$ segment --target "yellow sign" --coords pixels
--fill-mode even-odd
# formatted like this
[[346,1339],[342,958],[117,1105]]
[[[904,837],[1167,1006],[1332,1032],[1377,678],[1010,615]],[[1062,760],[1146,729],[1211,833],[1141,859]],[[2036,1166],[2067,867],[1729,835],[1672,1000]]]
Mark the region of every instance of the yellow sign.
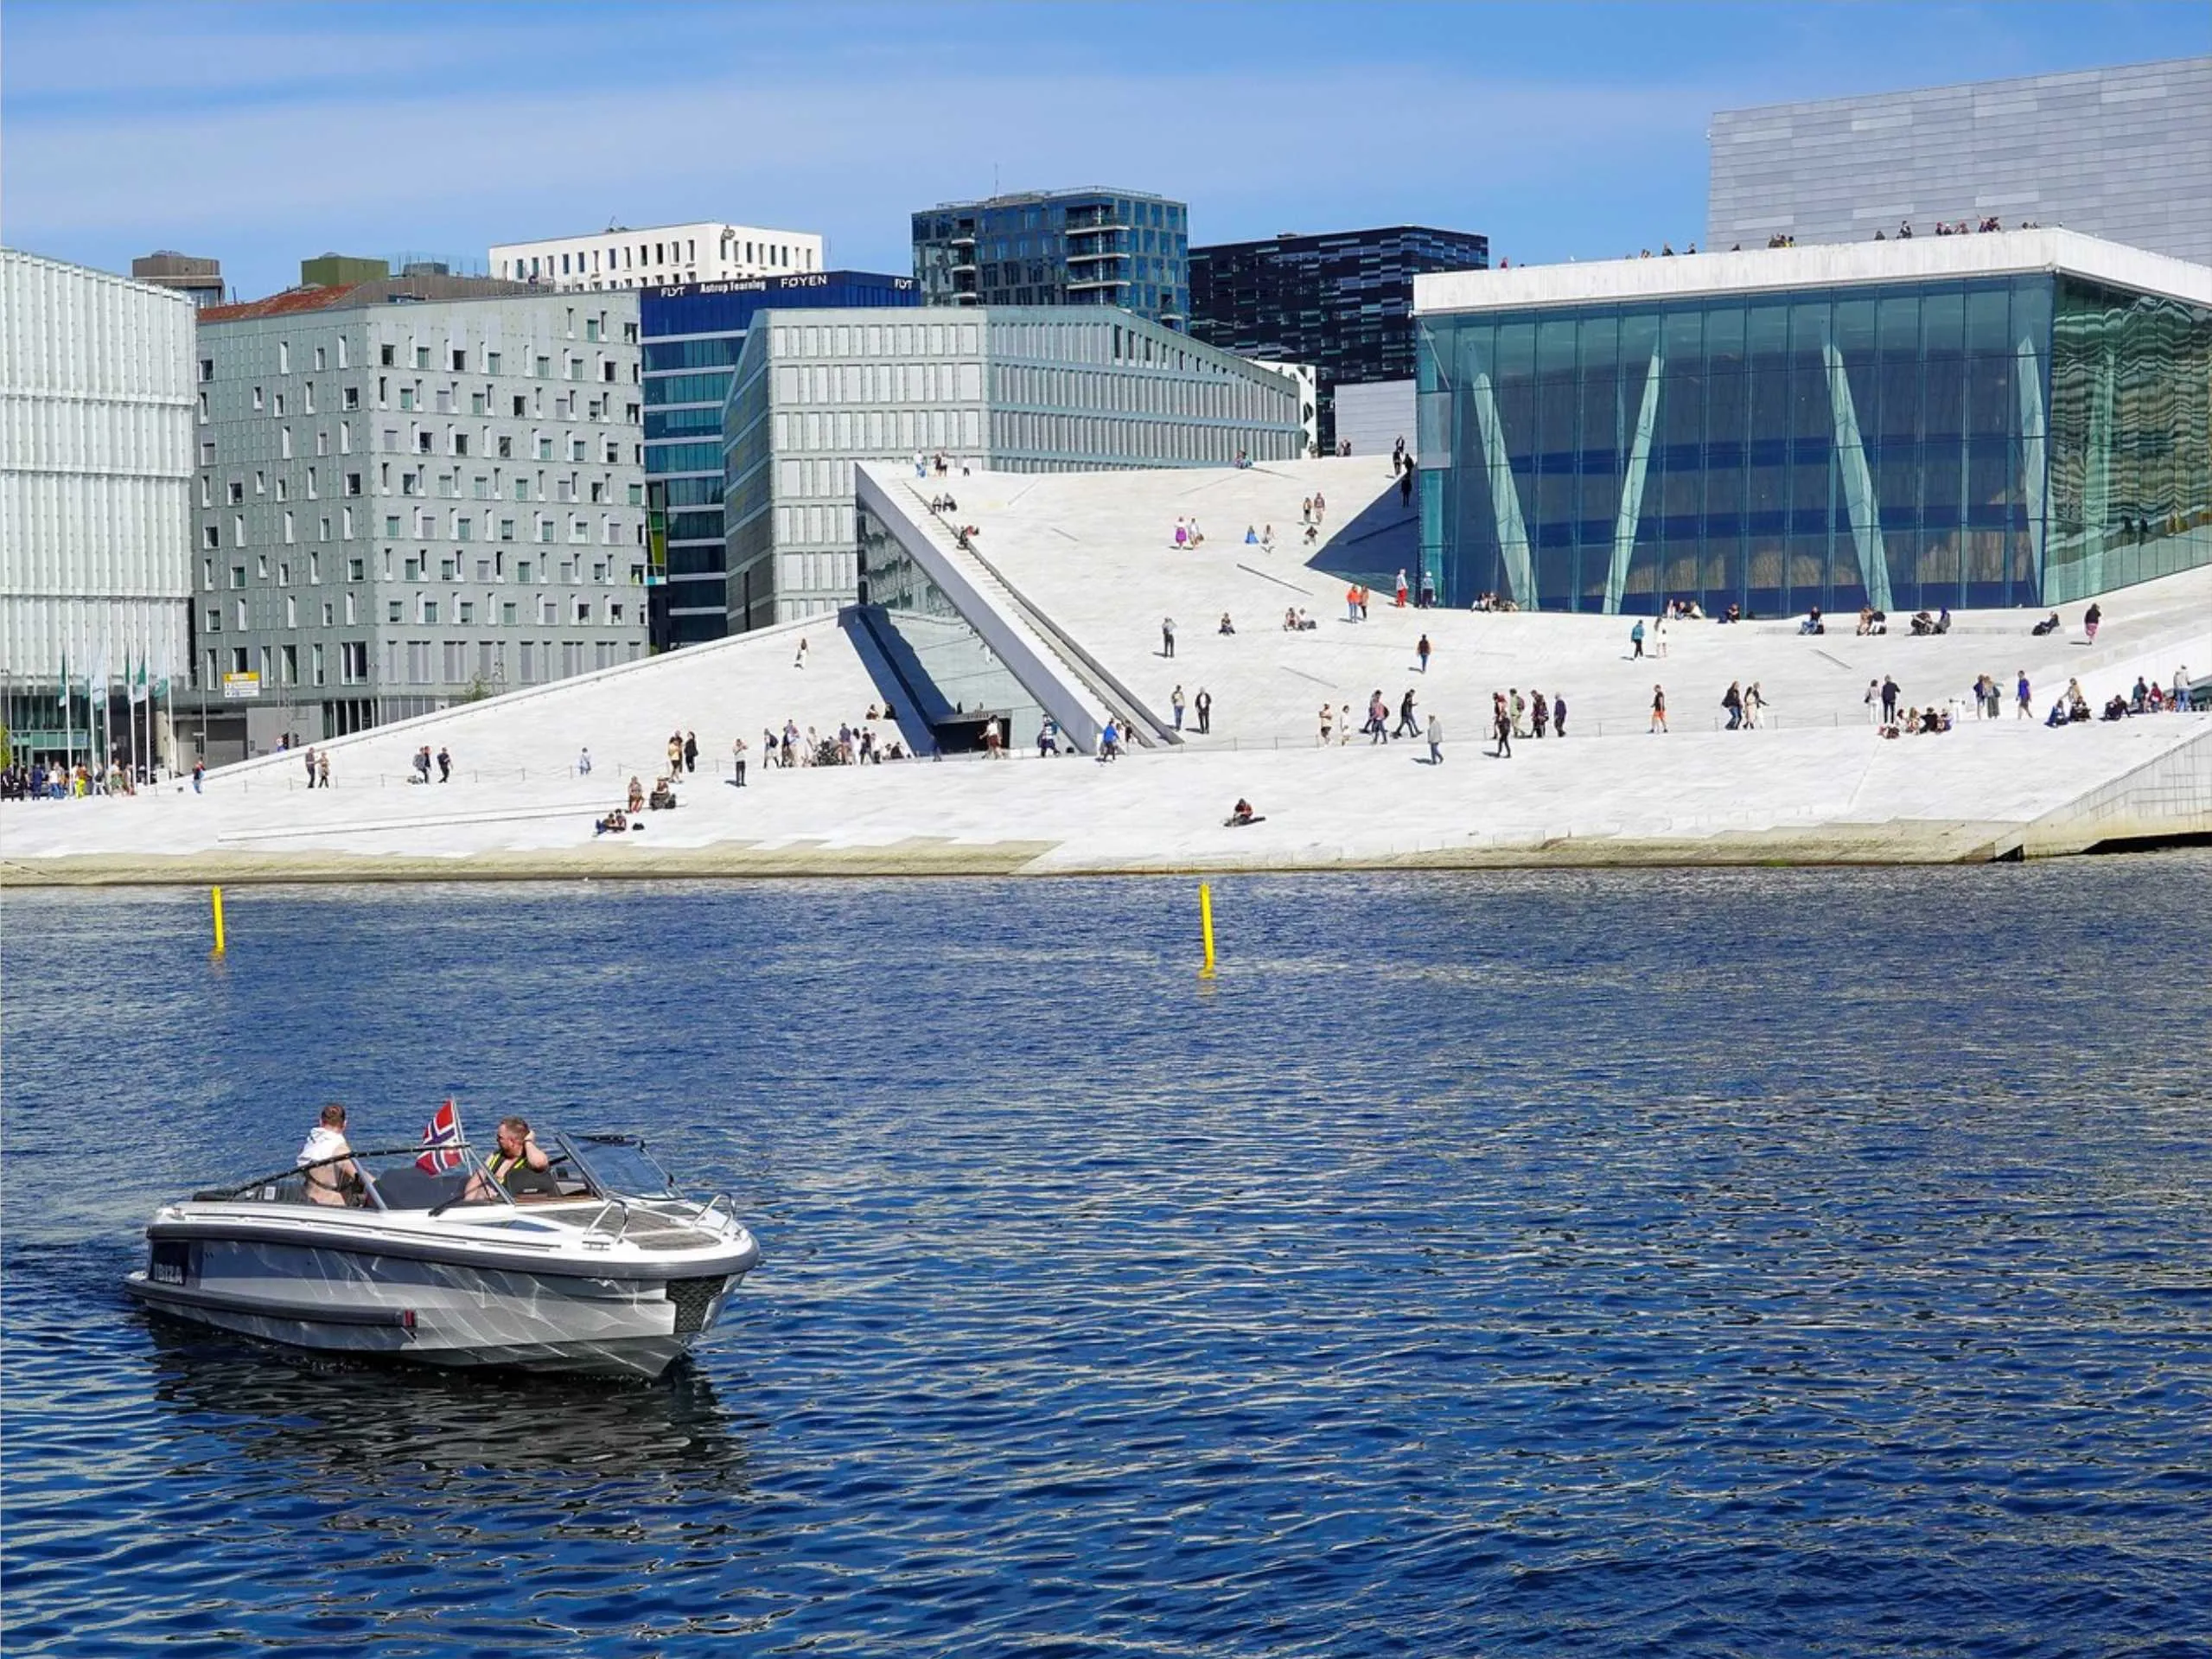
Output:
[[226,700],[258,699],[261,691],[261,680],[258,673],[226,673],[222,678],[222,694]]

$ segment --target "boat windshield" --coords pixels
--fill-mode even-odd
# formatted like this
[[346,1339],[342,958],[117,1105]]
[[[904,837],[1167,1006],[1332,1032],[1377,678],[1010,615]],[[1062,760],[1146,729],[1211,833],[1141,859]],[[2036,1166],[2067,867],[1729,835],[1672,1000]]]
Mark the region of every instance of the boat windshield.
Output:
[[[465,1145],[451,1150],[462,1160],[456,1167],[431,1171],[419,1167],[424,1150],[418,1145],[356,1151],[350,1157],[364,1178],[360,1185],[322,1189],[324,1197],[310,1191],[303,1168],[290,1168],[232,1186],[194,1192],[194,1198],[201,1202],[258,1202],[404,1210],[428,1209],[461,1196],[479,1164]],[[311,1167],[320,1171],[328,1166],[320,1163]]]
[[567,1158],[590,1184],[596,1197],[671,1197],[678,1196],[671,1175],[652,1158],[639,1138],[620,1135],[579,1135],[572,1138],[564,1133],[556,1136]]

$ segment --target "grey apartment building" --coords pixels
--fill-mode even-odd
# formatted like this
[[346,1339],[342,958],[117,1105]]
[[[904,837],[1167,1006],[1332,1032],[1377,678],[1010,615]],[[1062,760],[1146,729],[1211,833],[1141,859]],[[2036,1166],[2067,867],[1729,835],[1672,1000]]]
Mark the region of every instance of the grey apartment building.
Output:
[[286,733],[304,742],[634,659],[647,648],[647,579],[637,300],[634,293],[554,293],[480,280],[430,276],[291,290],[267,300],[202,310],[196,335],[197,456],[192,622],[194,708],[178,723],[219,761],[267,751]]
[[934,309],[870,309],[762,312],[745,339],[724,412],[724,505],[730,632],[832,612],[858,597],[854,464],[865,460],[947,462],[946,488],[958,501],[962,468],[1042,472],[1233,464],[1294,458],[1304,450],[1300,391],[1291,380],[1126,312],[1076,306]]
[[1939,221],[2057,227],[2198,263],[2212,262],[2212,57],[2198,57],[1875,95],[1723,112],[1712,119],[1707,249],[1760,248],[1778,233],[1807,243],[1894,236],[1906,221],[1924,235]]

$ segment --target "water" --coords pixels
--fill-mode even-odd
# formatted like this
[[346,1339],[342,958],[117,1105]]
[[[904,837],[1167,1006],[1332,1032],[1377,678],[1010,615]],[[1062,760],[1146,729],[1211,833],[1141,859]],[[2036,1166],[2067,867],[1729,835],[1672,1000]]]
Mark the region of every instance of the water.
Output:
[[[204,894],[9,895],[4,904],[4,1611],[10,1653],[195,1655],[374,1646],[379,1655],[736,1650],[841,1654],[2173,1653],[2212,1649],[2212,1155],[2205,1133],[2212,856],[2191,854],[1976,870],[1367,877],[1218,883],[1221,977],[1195,982],[1195,895],[1187,881],[233,890],[229,960],[209,965]],[[118,1292],[157,1200],[290,1154],[322,1098],[345,1098],[360,1136],[409,1138],[448,1091],[481,1134],[496,1113],[648,1133],[701,1189],[730,1188],[767,1254],[695,1362],[652,1388],[454,1378],[293,1359],[147,1320]]]

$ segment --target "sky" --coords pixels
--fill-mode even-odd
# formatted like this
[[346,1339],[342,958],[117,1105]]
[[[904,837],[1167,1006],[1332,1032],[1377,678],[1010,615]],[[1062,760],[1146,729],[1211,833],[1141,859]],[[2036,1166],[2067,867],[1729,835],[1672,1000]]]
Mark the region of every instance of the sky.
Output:
[[1702,234],[1708,117],[1721,109],[2198,54],[2212,50],[2212,8],[2200,0],[1885,0],[1597,4],[1214,0],[894,4],[542,0],[293,3],[9,0],[0,13],[0,236],[10,246],[111,270],[157,247],[217,257],[241,298],[295,284],[300,258],[325,252],[481,260],[493,243],[704,219],[826,233],[831,267],[906,272],[913,210],[1004,189],[1107,183],[1186,200],[1194,244],[1412,221],[1488,234],[1495,263],[1610,257]]

